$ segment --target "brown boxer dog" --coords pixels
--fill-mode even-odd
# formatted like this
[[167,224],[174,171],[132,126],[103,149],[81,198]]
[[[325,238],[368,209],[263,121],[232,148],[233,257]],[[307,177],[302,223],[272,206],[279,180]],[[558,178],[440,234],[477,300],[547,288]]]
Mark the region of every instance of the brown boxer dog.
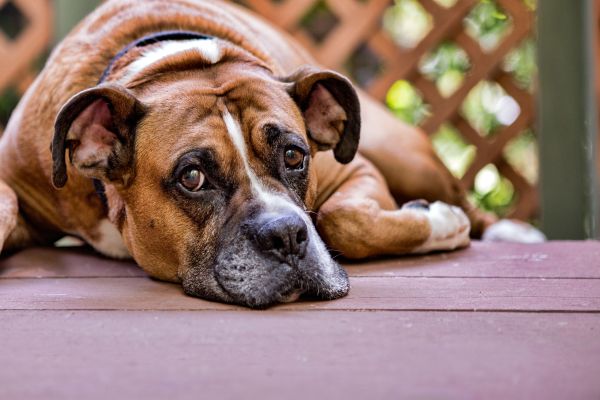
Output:
[[[110,0],[93,12],[54,50],[45,67],[14,112],[0,143],[0,247],[8,251],[35,244],[50,244],[65,234],[78,236],[107,257],[132,257],[151,277],[181,283],[188,295],[257,307],[296,299],[301,293],[329,300],[345,295],[349,289],[347,274],[329,254],[330,248],[350,258],[449,250],[469,245],[469,227],[476,236],[496,220],[469,206],[460,185],[435,155],[425,134],[400,122],[372,100],[356,90],[345,76],[322,68],[291,38],[238,6],[211,0]],[[399,208],[397,204],[421,198],[436,202],[412,201]],[[363,138],[359,147],[362,120]]]

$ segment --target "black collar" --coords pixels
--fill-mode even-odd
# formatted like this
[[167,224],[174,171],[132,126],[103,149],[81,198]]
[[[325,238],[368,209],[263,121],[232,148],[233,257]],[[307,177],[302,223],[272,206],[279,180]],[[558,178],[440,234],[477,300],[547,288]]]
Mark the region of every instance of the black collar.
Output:
[[[171,31],[164,31],[151,33],[130,43],[122,49],[112,58],[103,72],[98,82],[99,85],[104,82],[112,71],[114,64],[131,50],[164,41],[186,40],[201,39],[210,39],[213,37],[192,31],[173,30]],[[105,210],[108,211],[108,203],[103,183],[97,179],[93,179],[95,190],[103,205]]]

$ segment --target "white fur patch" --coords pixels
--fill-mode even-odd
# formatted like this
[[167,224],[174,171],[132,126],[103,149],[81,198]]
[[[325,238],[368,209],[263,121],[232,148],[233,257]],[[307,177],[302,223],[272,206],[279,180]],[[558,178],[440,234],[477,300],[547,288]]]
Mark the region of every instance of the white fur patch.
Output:
[[545,235],[540,231],[528,224],[520,221],[515,221],[503,219],[493,224],[486,229],[482,237],[482,240],[487,241],[498,241],[524,243],[540,243],[546,241]]
[[422,245],[412,251],[414,253],[425,253],[440,250],[450,250],[467,246],[469,243],[470,222],[462,209],[438,201],[429,205],[429,209],[410,209],[416,212],[421,212],[425,214],[429,221],[431,228],[431,234],[427,241]]
[[165,58],[182,52],[191,51],[196,51],[208,62],[215,65],[221,58],[221,52],[217,42],[213,39],[195,39],[193,40],[171,41],[163,42],[147,50],[143,51],[142,56],[130,64],[127,69],[127,77],[130,77],[147,68],[153,64]]
[[110,257],[123,259],[126,258],[132,258],[123,241],[120,233],[114,224],[113,224],[107,219],[102,219],[99,223],[97,228],[98,232],[99,240],[87,241],[99,252]]

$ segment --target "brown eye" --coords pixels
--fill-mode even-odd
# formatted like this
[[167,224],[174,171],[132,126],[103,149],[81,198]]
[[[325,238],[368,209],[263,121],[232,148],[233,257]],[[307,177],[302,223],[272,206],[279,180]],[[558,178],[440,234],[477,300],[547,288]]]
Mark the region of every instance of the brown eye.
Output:
[[303,152],[296,148],[292,147],[287,147],[284,153],[284,160],[286,168],[291,169],[302,169],[304,162],[304,158],[305,156]]
[[196,167],[191,166],[185,169],[180,176],[179,181],[184,188],[192,192],[196,192],[200,190],[204,184],[205,178],[204,174]]

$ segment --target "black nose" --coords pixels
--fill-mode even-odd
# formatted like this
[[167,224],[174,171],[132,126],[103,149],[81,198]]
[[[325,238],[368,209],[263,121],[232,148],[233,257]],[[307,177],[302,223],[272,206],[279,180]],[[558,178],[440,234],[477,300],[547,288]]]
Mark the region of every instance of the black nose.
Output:
[[288,256],[296,256],[303,257],[305,253],[306,247],[308,240],[308,230],[306,224],[301,217],[295,214],[287,214],[285,215],[279,215],[262,219],[261,223],[256,232],[255,238],[259,248],[264,252],[272,253],[283,261],[287,260]]

